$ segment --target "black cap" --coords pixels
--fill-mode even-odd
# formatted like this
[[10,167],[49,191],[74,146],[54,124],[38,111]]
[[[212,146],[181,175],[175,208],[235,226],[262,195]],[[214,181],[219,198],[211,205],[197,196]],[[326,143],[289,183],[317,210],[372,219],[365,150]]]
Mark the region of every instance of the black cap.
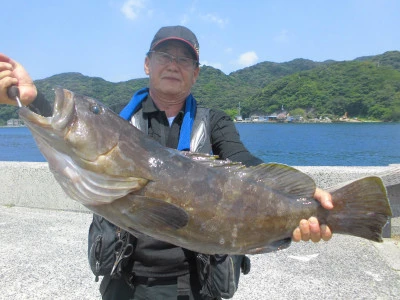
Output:
[[169,26],[160,28],[154,37],[150,47],[150,51],[154,50],[157,46],[164,42],[168,40],[176,40],[181,41],[188,45],[193,52],[195,56],[197,61],[199,61],[199,44],[197,38],[193,32],[187,28],[183,26]]

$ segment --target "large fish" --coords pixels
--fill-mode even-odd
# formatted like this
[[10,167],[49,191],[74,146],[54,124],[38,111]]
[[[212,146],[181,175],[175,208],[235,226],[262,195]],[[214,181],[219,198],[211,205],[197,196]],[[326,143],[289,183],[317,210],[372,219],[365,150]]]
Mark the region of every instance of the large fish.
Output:
[[145,234],[176,245],[206,254],[227,253],[232,254],[261,253],[279,249],[281,240],[290,239],[292,232],[301,219],[316,216],[321,223],[325,223],[336,233],[353,235],[376,241],[382,241],[381,232],[391,213],[386,190],[380,178],[370,177],[358,180],[333,192],[334,210],[324,210],[312,197],[316,188],[313,180],[307,175],[289,166],[272,163],[246,168],[240,164],[218,160],[212,156],[183,152],[164,147],[147,136],[94,99],[76,94],[68,90],[56,89],[53,117],[42,117],[24,107],[19,110],[19,114],[31,131],[53,174],[68,195],[83,204],[94,212],[136,235]]

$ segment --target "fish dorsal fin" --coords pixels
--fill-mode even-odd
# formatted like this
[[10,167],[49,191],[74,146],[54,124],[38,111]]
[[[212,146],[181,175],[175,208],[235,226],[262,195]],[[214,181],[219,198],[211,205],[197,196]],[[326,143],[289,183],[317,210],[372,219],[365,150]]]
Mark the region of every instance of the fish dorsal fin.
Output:
[[241,162],[233,162],[229,160],[219,160],[217,155],[212,155],[189,152],[180,152],[185,156],[197,162],[212,168],[222,168],[228,171],[237,173],[241,176],[245,176],[256,181],[262,181],[271,188],[283,193],[308,198],[313,197],[316,186],[314,180],[308,175],[294,168],[287,165],[275,163],[262,164],[252,167],[246,168]]
[[314,180],[306,174],[292,167],[283,164],[273,163],[261,164],[256,166],[243,169],[236,171],[258,182],[263,182],[272,189],[276,190],[283,193],[308,198],[313,197],[316,186]]
[[213,155],[207,154],[184,151],[179,152],[184,156],[193,160],[194,161],[201,163],[203,162],[207,163],[215,161],[217,161],[219,157],[217,156],[219,155]]
[[220,161],[219,156],[215,155],[206,154],[190,152],[181,152],[182,154],[183,155],[191,159],[196,162],[204,165],[210,167],[217,168],[222,168],[230,170],[235,170],[244,169],[245,167],[242,163],[238,162],[233,162],[228,159],[226,160],[221,160]]

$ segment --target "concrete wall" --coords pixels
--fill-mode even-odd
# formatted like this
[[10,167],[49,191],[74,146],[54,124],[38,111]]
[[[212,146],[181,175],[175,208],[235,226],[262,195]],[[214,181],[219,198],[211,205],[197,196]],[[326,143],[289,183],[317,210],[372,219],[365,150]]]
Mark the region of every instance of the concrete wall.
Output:
[[69,198],[64,192],[53,176],[48,167],[48,163],[20,162],[0,162],[0,176],[1,180],[0,195],[0,205],[4,205],[30,207],[48,209],[55,209],[80,211],[87,209],[79,203]]
[[[87,210],[81,204],[67,197],[50,172],[47,163],[17,162],[0,162],[1,185],[0,190],[0,205],[21,206],[48,209],[56,209],[78,211]],[[395,217],[400,217],[400,176],[399,171],[400,165],[391,165],[382,167],[328,167],[324,166],[312,167],[297,167],[297,168],[313,177],[319,187],[326,188],[342,184],[365,176],[376,175],[381,176],[388,190],[389,197]]]

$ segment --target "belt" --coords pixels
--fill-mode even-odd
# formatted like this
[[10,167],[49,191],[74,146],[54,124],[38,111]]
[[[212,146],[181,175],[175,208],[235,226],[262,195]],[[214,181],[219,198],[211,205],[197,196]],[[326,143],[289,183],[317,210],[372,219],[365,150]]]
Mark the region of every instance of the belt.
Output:
[[177,284],[178,282],[178,278],[176,277],[149,277],[137,276],[133,276],[130,281],[134,285],[145,285],[149,286],[164,285],[170,285]]
[[190,273],[177,277],[150,277],[136,276],[133,274],[128,277],[125,277],[126,283],[133,289],[135,289],[135,286],[144,285],[148,287],[162,285],[177,285],[177,294],[179,299],[181,299],[180,296],[184,297],[184,299],[191,294],[190,277]]

